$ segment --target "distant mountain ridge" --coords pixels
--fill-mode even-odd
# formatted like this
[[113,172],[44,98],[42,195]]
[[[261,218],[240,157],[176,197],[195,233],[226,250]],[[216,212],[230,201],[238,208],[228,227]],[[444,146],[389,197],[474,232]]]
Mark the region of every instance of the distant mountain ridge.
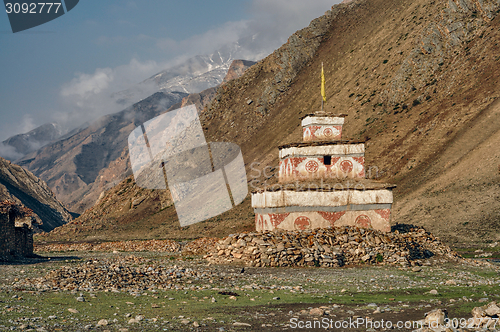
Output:
[[[195,94],[224,83],[224,79],[234,60],[241,59],[243,55],[253,53],[248,50],[255,46],[256,41],[255,37],[246,37],[237,42],[226,45],[208,55],[198,55],[188,59],[179,64],[158,73],[126,90],[114,93],[111,97],[117,104],[125,108],[160,91],[165,93],[180,92],[188,94]],[[29,159],[29,155],[51,142],[70,136],[86,128],[89,124],[83,124],[78,127],[64,130],[56,123],[49,123],[40,126],[28,132],[15,135],[0,143],[0,156],[12,161],[20,159]]]
[[122,104],[139,101],[133,99],[143,95],[149,90],[150,94],[159,91],[167,93],[176,91],[190,94],[195,93],[199,93],[205,90],[219,85],[223,82],[230,67],[234,60],[243,59],[245,54],[248,53],[248,48],[252,47],[253,39],[249,38],[244,38],[238,42],[231,43],[208,55],[198,55],[188,59],[179,64],[164,70],[139,83],[135,86],[129,89],[115,93],[114,97]]
[[[63,133],[59,125],[55,123],[47,123],[36,128],[26,133],[19,134],[12,136],[0,143],[4,146],[0,150],[0,156],[1,156],[9,160],[14,160],[37,150],[47,144],[61,137]],[[10,152],[6,152],[8,148]]]

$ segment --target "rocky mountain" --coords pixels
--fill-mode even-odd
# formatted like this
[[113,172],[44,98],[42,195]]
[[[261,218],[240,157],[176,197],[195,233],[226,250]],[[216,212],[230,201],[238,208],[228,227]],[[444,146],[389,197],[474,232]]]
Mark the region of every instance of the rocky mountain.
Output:
[[[445,3],[432,0],[356,0],[334,6],[308,26],[292,35],[284,45],[249,69],[241,77],[221,85],[200,115],[207,141],[227,141],[236,143],[242,148],[251,190],[277,173],[277,146],[301,139],[300,117],[321,108],[320,83],[321,64],[325,68],[327,100],[324,111],[349,114],[342,131],[346,138],[366,140],[366,164],[368,176],[396,184],[392,222],[422,225],[449,243],[487,242],[500,240],[499,175],[500,156],[497,151],[500,144],[500,44],[500,1],[451,0]],[[84,228],[98,223],[112,237],[171,237],[186,238],[215,234],[219,236],[253,228],[254,218],[248,198],[234,209],[214,218],[181,229],[176,220],[174,207],[169,204],[167,193],[142,190],[129,178],[104,194],[100,201],[73,223],[60,228],[53,239],[68,237],[79,229],[78,239],[88,239],[103,233]],[[272,171],[262,172],[265,166],[270,166]]]
[[20,158],[39,149],[49,143],[61,137],[62,131],[58,124],[54,123],[49,123],[38,127],[26,133],[16,135],[9,138],[0,143],[2,145],[0,148],[0,156],[1,156],[9,160],[15,160]]
[[[149,91],[151,94],[158,91],[167,92],[183,92],[188,94],[199,93],[205,90],[219,85],[224,82],[224,79],[234,60],[241,59],[250,54],[252,58],[256,57],[260,58],[267,52],[255,54],[249,50],[258,48],[256,38],[242,38],[240,41],[228,44],[208,55],[198,55],[160,72],[147,79],[130,89],[116,93],[114,96],[120,103],[125,105],[132,101],[137,101]],[[238,61],[247,61],[246,64],[241,64],[241,68],[251,66],[254,62],[245,60]]]
[[146,80],[144,83],[148,83],[153,82],[162,91],[181,91],[187,93],[195,93],[200,92],[206,89],[220,84],[225,76],[228,69],[233,59],[228,55],[224,58],[218,54],[214,54],[207,56],[197,56],[188,60],[184,63],[159,73]]
[[223,81],[225,83],[237,78],[238,78],[243,75],[243,73],[250,67],[257,63],[253,61],[243,60],[234,60],[231,64]]
[[[251,53],[248,48],[255,48],[255,38],[242,38],[239,42],[228,44],[209,55],[199,55],[188,59],[149,78],[129,89],[115,93],[111,97],[124,108],[159,91],[166,93],[181,92],[188,94],[196,94],[219,85],[223,82],[233,62],[239,56]],[[19,159],[31,159],[27,155],[33,153],[56,139],[68,137],[88,127],[88,123],[84,124],[68,133],[63,137],[63,133],[60,127],[54,123],[50,123],[41,126],[27,133],[15,135],[0,143],[0,156],[12,161]],[[244,60],[239,60],[239,73],[233,74],[232,79],[241,74],[248,67],[255,62]],[[261,56],[260,53],[252,56]]]
[[[247,48],[251,47],[251,40],[244,39],[239,42],[228,44],[213,53],[209,55],[199,55],[189,59],[183,63],[161,72],[144,81],[144,83],[153,82],[159,87],[161,91],[180,91],[188,93],[198,93],[209,88],[219,85],[223,82],[226,75],[234,60],[241,59]],[[250,61],[244,66],[248,67],[254,63]]]
[[33,210],[33,215],[38,222],[40,228],[47,232],[72,220],[72,217],[63,205],[57,199],[46,183],[21,167],[12,163],[4,158],[0,158],[0,201],[8,201],[13,202]]

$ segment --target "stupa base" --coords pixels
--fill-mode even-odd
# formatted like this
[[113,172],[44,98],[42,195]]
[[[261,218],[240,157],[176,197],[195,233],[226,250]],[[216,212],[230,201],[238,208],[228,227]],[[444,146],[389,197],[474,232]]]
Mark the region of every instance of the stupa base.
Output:
[[261,231],[278,229],[287,230],[300,230],[331,227],[350,226],[355,226],[361,228],[370,228],[386,232],[390,232],[390,217],[391,211],[389,207],[380,206],[380,208],[363,210],[324,211],[320,210],[312,211],[278,212],[280,210],[288,210],[292,211],[295,209],[285,208],[275,208],[275,211],[256,211],[256,230]]

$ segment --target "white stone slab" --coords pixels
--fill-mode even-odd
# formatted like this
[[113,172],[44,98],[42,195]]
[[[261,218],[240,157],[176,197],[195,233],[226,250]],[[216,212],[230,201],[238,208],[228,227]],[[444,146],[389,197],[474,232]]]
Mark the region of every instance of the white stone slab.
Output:
[[311,207],[316,206],[334,207],[355,204],[355,205],[364,204],[389,204],[393,203],[393,195],[391,190],[385,189],[379,189],[375,190],[342,190],[329,192],[311,191],[299,191],[283,190],[271,192],[269,191],[258,193],[253,193],[251,203],[253,208],[272,208],[292,206],[298,206]]
[[279,158],[283,159],[290,156],[301,156],[305,157],[310,156],[322,156],[326,155],[335,156],[341,156],[354,154],[356,155],[360,154],[364,154],[365,150],[364,143],[359,143],[355,144],[343,144],[321,145],[317,146],[295,147],[291,147],[280,149],[279,154]]
[[303,119],[301,123],[303,128],[304,127],[311,125],[343,125],[344,123],[344,117],[320,117],[308,116]]

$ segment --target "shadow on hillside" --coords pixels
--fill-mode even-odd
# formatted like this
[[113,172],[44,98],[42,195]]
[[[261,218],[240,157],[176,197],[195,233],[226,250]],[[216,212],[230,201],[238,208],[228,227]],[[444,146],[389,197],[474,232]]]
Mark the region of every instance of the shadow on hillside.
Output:
[[417,230],[422,229],[423,229],[423,227],[410,224],[398,224],[391,226],[391,232],[395,232],[396,230],[400,233],[406,233]]
[[[407,242],[406,247],[409,252],[409,257],[411,260],[420,259],[427,259],[436,255],[431,251],[425,248],[421,244],[414,242]],[[423,227],[410,224],[397,224],[392,226],[391,227],[391,232],[397,231],[401,234],[418,231],[418,230],[422,229],[426,230]]]
[[34,254],[29,257],[14,257],[10,260],[0,260],[0,265],[27,265],[38,264],[48,262],[68,260],[80,260],[82,257],[74,256],[62,256],[46,257]]
[[71,211],[69,212],[73,219],[75,219],[79,217],[80,217],[81,214],[75,212],[71,212]]

